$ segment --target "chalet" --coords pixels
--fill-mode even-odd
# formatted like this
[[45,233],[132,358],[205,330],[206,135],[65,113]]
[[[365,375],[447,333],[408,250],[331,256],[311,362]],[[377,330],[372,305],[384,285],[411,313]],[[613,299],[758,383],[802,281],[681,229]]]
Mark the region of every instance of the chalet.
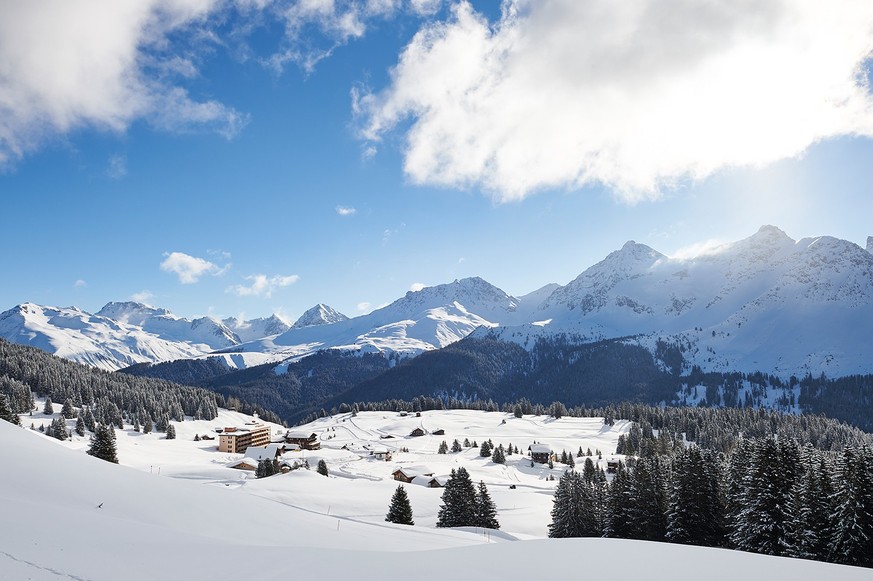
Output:
[[408,469],[399,468],[392,473],[394,480],[406,483],[411,483],[412,481],[418,474]]
[[316,450],[320,449],[320,445],[317,434],[313,432],[291,431],[289,430],[285,435],[284,440],[286,444],[294,444],[298,446],[303,450]]
[[426,433],[424,429],[420,427],[416,427],[409,435],[411,437],[417,437],[424,436]]
[[607,463],[607,473],[616,473],[618,469],[620,461],[616,460],[608,460]]
[[223,429],[219,436],[219,444],[218,448],[220,452],[233,453],[243,453],[250,446],[264,446],[270,443],[270,438],[269,427],[263,424],[256,422],[251,422],[241,427],[227,427]]
[[538,463],[548,463],[551,458],[552,460],[552,451],[549,445],[545,444],[539,443],[537,444],[531,444],[528,448],[529,453],[530,451],[531,460]]
[[416,475],[411,481],[412,484],[419,485],[431,488],[443,488],[447,479],[446,477],[429,475]]
[[370,456],[375,459],[378,460],[391,461],[392,456],[389,450],[383,449],[376,449],[370,451]]
[[394,480],[407,483],[411,483],[416,477],[424,476],[430,478],[434,476],[434,472],[423,472],[427,469],[423,467],[412,468],[408,467],[399,468],[392,473]]
[[280,444],[270,444],[265,446],[251,446],[246,449],[245,453],[245,457],[254,459],[257,462],[264,460],[272,460],[280,457],[285,451],[284,445]]
[[430,432],[434,435],[445,435],[445,430],[443,429],[437,429],[437,430]]
[[253,471],[257,470],[259,462],[249,457],[245,457],[240,460],[237,460],[227,465],[230,468],[242,470]]

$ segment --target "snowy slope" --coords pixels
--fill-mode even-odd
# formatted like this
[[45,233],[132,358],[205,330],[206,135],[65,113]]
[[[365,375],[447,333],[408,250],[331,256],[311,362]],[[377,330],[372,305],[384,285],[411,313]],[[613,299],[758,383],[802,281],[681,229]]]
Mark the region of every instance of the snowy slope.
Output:
[[[0,528],[0,570],[4,579],[210,579],[245,578],[378,579],[394,577],[398,571],[412,572],[417,579],[475,578],[484,580],[531,579],[551,576],[551,564],[566,562],[568,555],[577,555],[586,574],[600,579],[615,576],[661,581],[690,581],[704,578],[713,581],[793,579],[799,581],[831,579],[850,581],[869,579],[869,570],[823,563],[688,546],[609,539],[512,540],[512,534],[396,525],[381,521],[396,482],[382,483],[339,475],[327,479],[303,470],[262,480],[229,486],[214,482],[208,459],[199,477],[194,470],[171,479],[157,469],[173,460],[190,463],[199,471],[198,455],[210,456],[205,443],[190,441],[188,432],[173,441],[118,431],[120,453],[129,458],[142,448],[149,450],[137,459],[141,469],[105,463],[34,432],[0,421],[0,438],[4,443],[4,461],[10,466],[27,466],[26,470],[8,470],[0,482],[4,526]],[[379,499],[377,515],[336,516],[330,501],[352,508],[359,496],[368,510]],[[414,506],[423,495],[439,496],[439,490],[407,485]],[[526,496],[550,505],[550,495],[534,492]],[[521,511],[501,498],[507,514]],[[359,465],[385,465],[359,458]]]

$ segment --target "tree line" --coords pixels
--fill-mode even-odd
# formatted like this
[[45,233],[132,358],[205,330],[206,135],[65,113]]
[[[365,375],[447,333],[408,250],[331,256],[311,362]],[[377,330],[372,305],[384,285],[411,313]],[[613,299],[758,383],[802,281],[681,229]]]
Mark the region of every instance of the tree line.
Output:
[[610,484],[588,457],[581,473],[573,469],[566,470],[556,488],[549,537],[611,537],[720,547],[780,556],[796,557],[873,568],[873,453],[868,445],[847,446],[839,453],[818,450],[809,444],[802,446],[792,439],[765,438],[740,440],[730,455],[692,445],[670,454],[628,459],[628,465],[620,465]]

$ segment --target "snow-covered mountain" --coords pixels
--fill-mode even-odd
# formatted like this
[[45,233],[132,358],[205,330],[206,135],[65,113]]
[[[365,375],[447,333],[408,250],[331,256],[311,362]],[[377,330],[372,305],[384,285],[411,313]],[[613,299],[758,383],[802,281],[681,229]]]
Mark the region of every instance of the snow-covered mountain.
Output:
[[252,341],[263,337],[281,334],[291,328],[291,323],[279,315],[274,314],[269,317],[246,320],[235,317],[223,319],[222,323],[236,335],[240,341]]
[[[109,368],[132,362],[196,356],[212,351],[222,351],[229,366],[238,367],[302,356],[327,348],[412,355],[449,345],[477,329],[525,346],[533,346],[538,338],[561,334],[580,342],[626,337],[653,350],[659,339],[681,345],[686,363],[715,371],[763,371],[783,376],[827,373],[830,377],[873,372],[869,329],[873,316],[873,236],[865,249],[848,241],[826,236],[794,240],[774,226],[764,226],[754,235],[693,257],[671,257],[631,240],[564,286],[551,283],[518,299],[476,276],[412,292],[386,306],[351,320],[322,303],[308,310],[292,325],[277,316],[252,321],[178,318],[165,310],[136,303],[110,303],[94,316],[72,308],[24,318],[19,307],[0,316],[0,336],[37,345],[67,357]],[[29,305],[35,313],[45,308]]]
[[109,302],[96,315],[112,319],[118,322],[138,327],[144,331],[168,340],[204,344],[213,349],[223,348],[240,343],[240,338],[223,322],[213,317],[203,317],[192,320],[178,317],[166,310],[134,302]]
[[294,328],[301,328],[335,323],[347,320],[350,318],[329,306],[320,303],[304,312],[292,326]]
[[693,258],[670,258],[642,244],[630,241],[565,286],[555,290],[524,325],[499,329],[498,336],[530,345],[533,338],[559,333],[574,335],[585,341],[639,335],[641,343],[651,348],[659,338],[683,344],[687,361],[709,370],[762,370],[783,376],[825,373],[830,376],[873,372],[869,323],[873,322],[873,255],[854,243],[825,236],[794,241],[778,228],[764,225],[755,235]]
[[137,363],[196,357],[212,349],[207,344],[170,340],[145,331],[139,326],[118,321],[105,316],[91,314],[73,307],[66,308],[46,307],[26,302],[0,314],[0,336],[12,342],[33,346],[68,359],[107,370],[113,370]]
[[492,327],[514,315],[520,301],[477,276],[408,293],[403,297],[384,307],[362,316],[321,325],[297,326],[278,336],[244,344],[233,348],[235,352],[255,351],[273,353],[276,359],[304,356],[320,349],[335,348],[373,352],[394,352],[409,356],[448,345],[466,336],[478,327]]

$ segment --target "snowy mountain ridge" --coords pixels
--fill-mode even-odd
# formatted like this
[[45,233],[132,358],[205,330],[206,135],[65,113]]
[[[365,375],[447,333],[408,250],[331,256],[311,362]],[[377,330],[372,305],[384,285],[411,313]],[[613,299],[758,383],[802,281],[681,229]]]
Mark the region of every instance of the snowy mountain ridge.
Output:
[[35,345],[70,358],[113,369],[135,362],[199,356],[211,352],[223,353],[228,364],[235,367],[302,357],[327,348],[412,355],[446,346],[476,331],[531,348],[538,339],[561,335],[582,342],[624,337],[653,351],[659,340],[682,347],[687,370],[692,364],[711,371],[763,371],[782,376],[826,373],[830,377],[873,372],[870,337],[864,321],[873,322],[873,236],[868,239],[866,248],[828,235],[794,240],[775,226],[763,226],[753,235],[692,257],[671,257],[631,240],[563,286],[551,283],[518,299],[477,276],[409,292],[390,304],[366,315],[348,318],[322,303],[306,311],[293,325],[277,316],[249,321],[203,317],[190,322],[161,309],[136,303],[110,303],[93,316],[78,310],[28,305],[29,311],[51,310],[50,315],[14,315],[21,306],[0,315],[0,337]]

